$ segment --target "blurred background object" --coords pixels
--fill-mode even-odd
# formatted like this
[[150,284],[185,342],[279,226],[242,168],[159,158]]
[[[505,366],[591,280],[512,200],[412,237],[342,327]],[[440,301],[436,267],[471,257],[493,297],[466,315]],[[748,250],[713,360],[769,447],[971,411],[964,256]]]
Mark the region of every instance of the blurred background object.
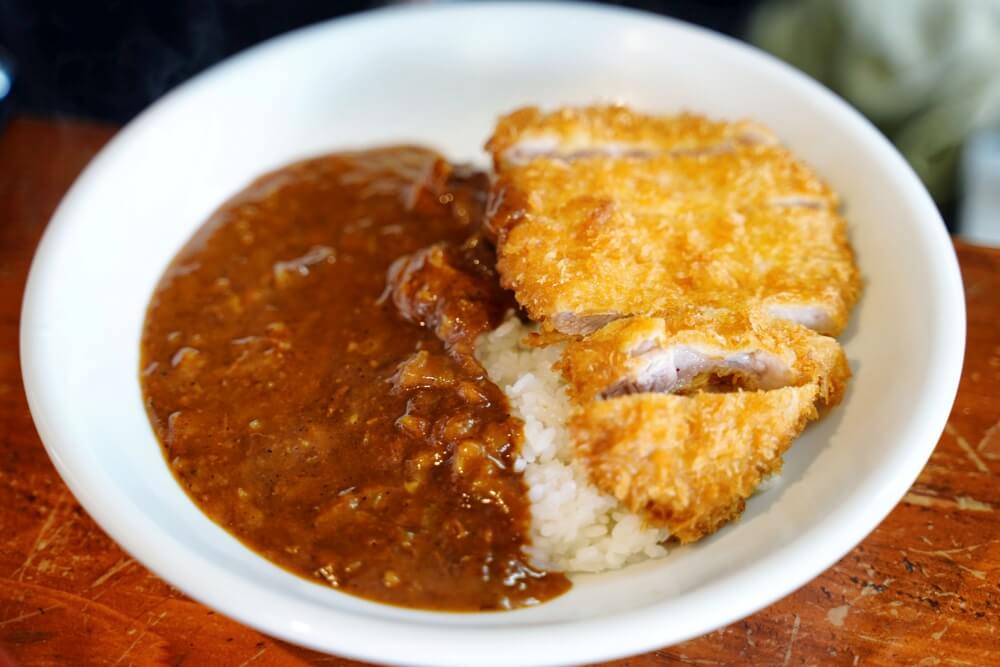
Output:
[[[607,3],[643,9],[690,22],[752,42],[808,73],[847,99],[878,126],[903,152],[937,201],[952,232],[976,225],[976,239],[1000,244],[1000,210],[989,208],[996,199],[975,194],[997,190],[997,142],[988,138],[1000,127],[1000,0],[665,0]],[[273,36],[323,20],[397,2],[302,0],[281,3],[270,0],[208,0],[142,1],[0,0],[0,46],[10,53],[6,62],[0,50],[0,72],[15,62],[19,73],[14,103],[19,111],[124,123],[171,88],[223,58]],[[0,93],[0,118],[8,106]],[[971,141],[986,142],[975,149]]]
[[7,53],[0,47],[0,127],[1,129],[12,105],[11,101],[14,76],[14,68],[13,61]]
[[[293,0],[285,3],[271,0],[148,0],[79,2],[75,0],[0,0],[0,45],[12,52],[20,69],[17,107],[28,112],[68,115],[124,123],[171,88],[223,58],[276,35],[317,22],[389,4],[408,4],[403,2],[343,0]],[[615,3],[669,15],[732,35],[739,35],[752,8],[757,4],[754,0],[665,0]]]
[[832,88],[865,114],[893,140],[946,212],[954,211],[959,196],[976,198],[976,203],[960,204],[955,226],[960,233],[975,223],[979,240],[1000,244],[1000,207],[993,196],[992,221],[989,225],[983,206],[990,206],[986,190],[1000,188],[997,165],[1000,149],[992,138],[1000,127],[1000,0],[773,0],[761,5],[752,16],[748,34],[752,41]]
[[960,196],[959,229],[962,236],[973,242],[987,245],[1000,246],[1000,127],[996,126],[989,129],[977,131],[966,140],[960,174],[962,189]]

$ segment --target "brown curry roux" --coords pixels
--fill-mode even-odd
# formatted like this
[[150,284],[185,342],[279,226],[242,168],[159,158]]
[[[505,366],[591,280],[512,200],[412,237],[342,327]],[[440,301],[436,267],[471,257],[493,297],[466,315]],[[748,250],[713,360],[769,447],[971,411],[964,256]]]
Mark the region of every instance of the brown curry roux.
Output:
[[[292,571],[350,593],[393,604],[441,610],[495,610],[532,604],[560,594],[570,585],[563,575],[539,572],[528,564],[522,550],[528,539],[530,515],[525,483],[512,467],[521,443],[521,423],[510,415],[507,400],[470,355],[473,336],[497,325],[511,302],[495,283],[490,248],[477,237],[487,187],[485,175],[454,169],[429,150],[401,147],[329,156],[301,162],[262,177],[216,212],[172,262],[151,299],[142,339],[142,385],[151,422],[177,480],[204,512],[262,555]],[[387,271],[403,255],[391,273],[425,281],[387,288]]]

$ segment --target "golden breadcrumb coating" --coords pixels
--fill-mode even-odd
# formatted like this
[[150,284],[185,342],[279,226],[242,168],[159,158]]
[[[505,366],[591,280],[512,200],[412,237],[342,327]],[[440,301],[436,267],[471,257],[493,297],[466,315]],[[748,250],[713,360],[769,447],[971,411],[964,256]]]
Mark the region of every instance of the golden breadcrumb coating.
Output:
[[777,143],[777,139],[769,129],[758,123],[747,120],[731,123],[714,121],[696,114],[683,114],[667,117],[642,116],[622,106],[596,106],[579,108],[570,107],[547,113],[533,107],[519,109],[500,119],[486,147],[499,161],[514,162],[530,158],[534,154],[548,150],[563,153],[586,152],[598,145],[635,149],[684,151],[704,149],[731,143]]
[[[859,279],[836,194],[786,149],[769,140],[774,136],[756,124],[714,122],[695,116],[649,117],[618,107],[597,107],[544,114],[534,109],[520,110],[501,120],[489,144],[498,174],[493,188],[489,224],[497,237],[499,274],[529,315],[548,329],[572,334],[587,333],[623,315],[667,315],[687,305],[730,308],[760,306],[773,307],[775,316],[796,319],[829,334],[841,331],[859,291]],[[549,148],[538,149],[547,136]]]
[[[738,515],[762,478],[780,470],[781,456],[808,422],[819,416],[818,408],[830,408],[841,401],[850,373],[844,352],[835,340],[791,322],[733,312],[699,313],[671,319],[639,317],[616,320],[592,335],[568,343],[559,365],[576,407],[570,423],[572,441],[594,484],[655,525],[665,527],[681,541],[694,541]],[[681,395],[649,391],[686,392]],[[684,378],[684,368],[694,371]]]
[[496,171],[486,225],[496,238],[500,280],[543,331],[530,339],[535,346],[568,340],[558,366],[574,405],[569,427],[574,449],[597,487],[683,542],[698,540],[739,515],[761,480],[781,469],[782,455],[810,420],[841,401],[850,373],[845,354],[833,336],[844,329],[861,286],[837,194],[762,125],[748,121],[721,122],[690,114],[654,118],[619,107],[585,107],[546,113],[530,107],[501,118],[488,145]]
[[743,512],[745,502],[763,479],[781,470],[782,455],[809,420],[816,418],[816,384],[765,391],[726,393],[700,393],[689,397],[667,394],[635,394],[592,403],[571,418],[570,429],[578,457],[583,460],[594,483],[653,524],[665,527],[681,542],[691,542],[711,533]]
[[747,390],[769,389],[813,383],[817,385],[817,399],[825,407],[840,403],[850,374],[846,356],[837,341],[795,323],[771,318],[765,314],[749,314],[739,311],[701,311],[670,318],[633,317],[614,321],[593,334],[568,342],[558,366],[576,405],[585,406],[589,401],[619,394],[646,391],[690,392],[698,390],[740,389]]

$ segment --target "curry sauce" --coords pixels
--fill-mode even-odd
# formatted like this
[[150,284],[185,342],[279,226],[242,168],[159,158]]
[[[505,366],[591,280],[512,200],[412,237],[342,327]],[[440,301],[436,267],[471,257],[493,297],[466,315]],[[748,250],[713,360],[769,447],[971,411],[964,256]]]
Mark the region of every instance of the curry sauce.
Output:
[[[478,237],[488,183],[485,174],[453,167],[432,152],[412,146],[326,156],[298,163],[262,177],[219,209],[174,259],[151,298],[143,332],[141,382],[150,419],[171,470],[188,494],[206,514],[263,556],[293,572],[345,592],[388,603],[439,610],[497,610],[533,604],[563,593],[570,585],[565,576],[536,570],[522,553],[529,537],[530,511],[525,484],[514,468],[522,437],[521,421],[511,416],[507,400],[472,357],[470,340],[497,324],[514,301],[497,285],[491,247]],[[446,271],[434,280],[393,287],[393,277],[424,278],[426,269]]]

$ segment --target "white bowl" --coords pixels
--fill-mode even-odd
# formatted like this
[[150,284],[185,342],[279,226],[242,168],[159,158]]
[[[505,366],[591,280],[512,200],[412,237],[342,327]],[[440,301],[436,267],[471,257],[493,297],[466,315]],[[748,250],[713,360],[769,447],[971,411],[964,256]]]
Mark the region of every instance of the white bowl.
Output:
[[[951,243],[932,202],[908,166],[883,137],[846,104],[809,79],[745,45],[680,23],[616,8],[541,4],[439,6],[374,12],[297,31],[237,56],[167,95],[122,131],[78,179],[51,222],[32,267],[24,305],[21,342],[25,384],[36,426],[57,468],[77,498],[105,530],[139,561],[193,597],[261,631],[316,649],[385,663],[451,665],[553,665],[606,659],[686,640],[748,615],[807,582],[852,548],[886,515],[918,474],[942,430],[955,394],[963,356],[965,324],[963,290]],[[485,163],[481,146],[499,113],[529,103],[547,106],[615,100],[649,111],[695,110],[722,117],[753,117],[769,124],[843,194],[867,289],[844,338],[855,376],[845,403],[794,445],[779,485],[751,500],[743,520],[694,546],[673,549],[667,558],[599,576],[577,577],[569,594],[536,608],[496,614],[447,614],[400,609],[354,598],[288,574],[250,551],[205,517],[179,488],[168,470],[144,413],[138,379],[139,337],[147,300],[168,260],[219,203],[261,173],[307,154],[409,140],[437,147],[453,158]]]

